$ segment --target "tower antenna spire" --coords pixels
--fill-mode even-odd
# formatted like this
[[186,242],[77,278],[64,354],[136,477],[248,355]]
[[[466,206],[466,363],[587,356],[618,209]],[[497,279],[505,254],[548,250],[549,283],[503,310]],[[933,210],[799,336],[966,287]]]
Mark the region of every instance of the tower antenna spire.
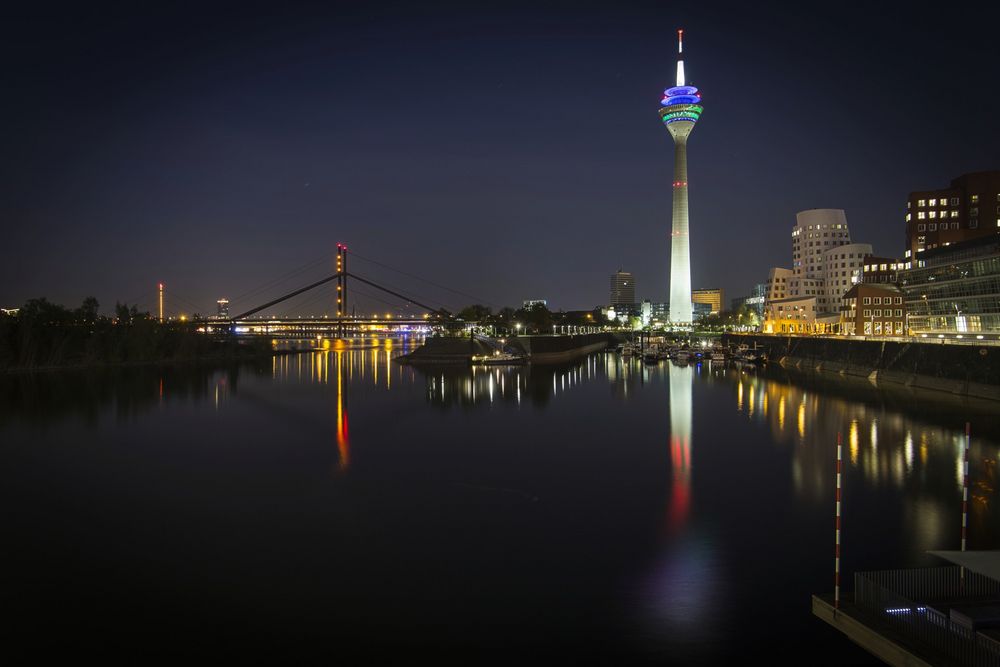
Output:
[[677,74],[677,86],[685,86],[685,78],[683,56],[683,29],[678,29],[678,51]]

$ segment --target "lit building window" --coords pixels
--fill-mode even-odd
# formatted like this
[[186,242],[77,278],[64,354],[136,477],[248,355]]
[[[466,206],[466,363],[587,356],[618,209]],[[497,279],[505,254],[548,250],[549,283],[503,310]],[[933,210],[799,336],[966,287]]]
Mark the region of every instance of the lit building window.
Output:
[[978,194],[971,195],[970,202],[970,203],[974,204],[978,204],[979,198]]
[[939,203],[940,203],[941,206],[946,206],[947,204],[947,199],[943,198],[941,198]]
[[929,214],[929,218],[934,219],[937,217],[937,212],[935,211],[930,211]]
[[907,213],[906,216],[906,220],[908,223],[911,219],[911,215],[913,214]]
[[926,206],[926,200],[922,199],[921,199],[919,200],[918,201],[918,207],[922,207]]
[[951,217],[953,218],[957,218],[959,213],[957,210],[952,210],[950,213]]
[[921,220],[926,218],[926,213],[922,211],[918,212],[918,219],[922,219]]

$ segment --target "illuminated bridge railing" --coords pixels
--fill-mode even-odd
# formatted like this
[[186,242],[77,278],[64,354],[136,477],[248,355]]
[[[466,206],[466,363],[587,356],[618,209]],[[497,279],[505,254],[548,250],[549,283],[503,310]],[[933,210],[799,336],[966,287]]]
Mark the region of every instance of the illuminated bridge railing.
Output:
[[1000,642],[970,627],[956,622],[949,617],[951,607],[996,601],[1000,604],[1000,582],[966,570],[963,575],[961,567],[941,567],[911,570],[896,570],[856,573],[855,578],[855,604],[878,622],[890,628],[915,644],[928,647],[960,663],[980,667],[1000,667]]

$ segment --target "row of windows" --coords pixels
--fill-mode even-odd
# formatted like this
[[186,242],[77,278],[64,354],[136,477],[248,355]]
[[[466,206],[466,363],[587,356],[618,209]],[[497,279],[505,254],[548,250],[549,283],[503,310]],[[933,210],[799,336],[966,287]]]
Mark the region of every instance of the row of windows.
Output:
[[873,335],[874,328],[874,335],[893,335],[893,324],[895,329],[895,335],[903,335],[903,322],[885,322],[883,327],[883,322],[872,322],[868,321],[864,323],[864,335]]
[[[948,198],[940,198],[940,200],[933,198],[929,200],[919,199],[917,203],[918,207],[933,206],[937,205],[944,206],[948,205]],[[956,206],[960,203],[958,197],[951,197],[950,200],[951,206]]]
[[[932,211],[926,212],[918,212],[917,219],[919,220],[923,220],[927,218],[932,219],[938,218],[938,211]],[[949,211],[940,211],[940,218],[949,218],[947,217],[955,218],[959,217],[959,212],[956,210],[952,210],[949,215]],[[971,215],[975,215],[978,213],[977,209],[972,209],[970,212]],[[907,221],[909,221],[909,213],[907,216]]]
[[[939,227],[938,223],[919,223],[917,227],[917,231],[937,231]],[[950,229],[955,230],[960,228],[959,222],[952,222],[950,225]],[[943,222],[939,224],[941,230],[947,230],[949,227],[949,223]],[[970,227],[974,228],[971,223],[974,221],[970,220]],[[978,225],[978,220],[975,220],[977,227]]]
[[[923,207],[946,206],[950,204],[952,206],[959,206],[959,197],[951,197],[950,199],[944,198],[919,199],[917,202],[917,207]],[[979,203],[980,198],[978,194],[970,195],[970,204],[975,204]],[[997,203],[1000,203],[1000,192],[996,196]],[[910,208],[910,202],[907,203],[907,208]]]
[[[847,230],[848,226],[845,224],[834,224],[830,225],[826,224],[820,225],[809,225],[805,228],[809,230],[834,229],[840,229]],[[800,228],[796,228],[795,232],[800,233],[803,228],[799,227]]]
[[[883,302],[883,297],[863,297],[863,305],[881,305]],[[902,303],[902,296],[890,297],[884,297],[884,303],[888,305],[893,303],[898,304]]]
[[[870,317],[883,317],[883,309],[863,309],[863,317],[869,318]],[[884,317],[892,317],[894,312],[890,309],[884,309]],[[895,309],[895,317],[902,317],[902,309]]]

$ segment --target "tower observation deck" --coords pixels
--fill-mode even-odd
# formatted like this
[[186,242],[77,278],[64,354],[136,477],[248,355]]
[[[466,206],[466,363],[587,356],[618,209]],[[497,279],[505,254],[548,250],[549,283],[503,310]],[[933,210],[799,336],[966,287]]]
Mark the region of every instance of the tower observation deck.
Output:
[[692,324],[689,222],[687,159],[687,141],[703,110],[700,93],[696,87],[686,85],[683,56],[683,30],[678,30],[678,53],[676,86],[665,89],[659,113],[674,142],[674,166],[670,280],[669,299],[669,319],[672,325],[686,326]]

